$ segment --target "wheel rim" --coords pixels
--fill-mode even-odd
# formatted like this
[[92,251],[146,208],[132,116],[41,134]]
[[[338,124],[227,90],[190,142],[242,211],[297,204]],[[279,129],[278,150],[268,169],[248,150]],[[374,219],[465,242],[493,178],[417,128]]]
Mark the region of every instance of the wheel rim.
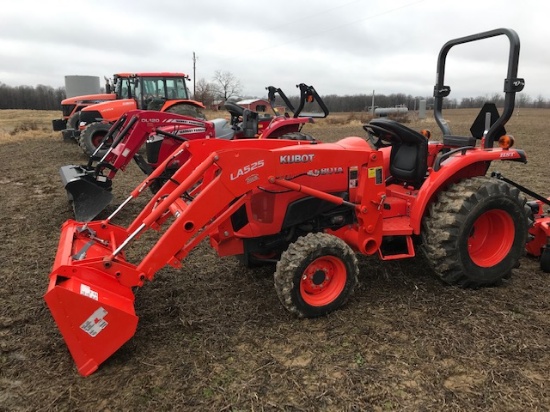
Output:
[[302,275],[300,283],[300,293],[305,303],[314,306],[324,306],[334,301],[343,291],[346,283],[347,273],[344,263],[338,258],[331,256],[325,256],[312,261],[305,270]]
[[490,267],[499,263],[507,256],[513,245],[515,234],[514,222],[510,215],[504,211],[495,209],[486,212],[479,216],[474,223],[469,235],[468,242],[468,250],[471,260],[477,265],[481,267]]
[[[106,131],[97,131],[92,137],[92,144],[93,144],[95,148],[99,147],[104,137],[106,136],[108,132]],[[112,139],[108,139],[105,143],[106,146],[110,146]]]

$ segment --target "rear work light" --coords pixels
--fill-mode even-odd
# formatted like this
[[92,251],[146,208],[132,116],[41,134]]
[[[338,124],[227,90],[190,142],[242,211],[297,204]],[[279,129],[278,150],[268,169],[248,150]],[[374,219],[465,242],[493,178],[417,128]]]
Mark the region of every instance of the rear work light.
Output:
[[514,145],[514,137],[511,135],[504,135],[499,138],[498,143],[499,147],[506,150],[510,148]]

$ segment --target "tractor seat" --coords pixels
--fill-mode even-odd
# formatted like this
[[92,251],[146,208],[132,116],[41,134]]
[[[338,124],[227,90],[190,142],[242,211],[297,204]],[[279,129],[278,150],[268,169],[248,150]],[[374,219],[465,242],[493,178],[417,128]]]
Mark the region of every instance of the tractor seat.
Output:
[[422,183],[425,178],[427,171],[428,145],[428,140],[425,136],[414,130],[407,127],[399,122],[385,118],[371,120],[365,127],[368,132],[369,124],[375,135],[377,131],[383,135],[385,131],[389,132],[384,139],[391,143],[390,168],[391,177],[397,180],[405,182],[417,187]]
[[254,111],[248,109],[244,109],[242,116],[242,122],[241,126],[242,130],[242,136],[245,138],[254,138],[258,133],[258,113]]

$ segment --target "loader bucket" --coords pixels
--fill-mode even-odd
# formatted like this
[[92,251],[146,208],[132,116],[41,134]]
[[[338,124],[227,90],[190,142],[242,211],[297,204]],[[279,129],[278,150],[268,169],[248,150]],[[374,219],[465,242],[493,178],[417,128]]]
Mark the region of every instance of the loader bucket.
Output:
[[[77,234],[78,226],[76,221],[70,221],[63,228],[58,250],[52,272],[49,276],[49,284],[44,298],[81,375],[88,376],[96,370],[98,366],[114,353],[135,334],[138,320],[134,308],[134,296],[130,286],[122,284],[117,277],[102,270],[100,266],[94,266],[93,262],[99,259],[102,246],[79,238]],[[92,264],[87,258],[91,258]]]
[[76,220],[83,222],[91,221],[95,217],[112,201],[113,196],[110,190],[110,182],[106,182],[104,188],[94,179],[93,170],[88,170],[81,166],[71,165],[67,165],[60,168],[60,172],[61,178],[68,195],[69,200],[73,202],[73,207]]

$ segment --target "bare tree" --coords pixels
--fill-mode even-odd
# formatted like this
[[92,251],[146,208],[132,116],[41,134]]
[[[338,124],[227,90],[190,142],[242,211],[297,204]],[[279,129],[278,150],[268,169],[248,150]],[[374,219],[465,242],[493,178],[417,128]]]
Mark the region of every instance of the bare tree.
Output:
[[224,101],[224,102],[233,97],[237,97],[241,92],[241,86],[240,82],[231,72],[225,71],[216,71],[213,77],[215,97]]
[[532,101],[532,100],[530,96],[523,93],[518,93],[516,103],[516,107],[520,108],[519,107],[523,108],[525,107],[529,107]]
[[214,102],[215,98],[214,86],[210,83],[208,83],[203,77],[196,82],[194,99],[199,101],[203,103],[207,107],[211,106]]
[[65,92],[64,88],[53,89],[51,86],[39,85],[35,87],[29,86],[8,86],[0,81],[0,109],[23,109],[46,110],[56,110],[60,109],[60,103],[65,97]]
[[535,100],[533,102],[533,107],[538,108],[542,108],[546,107],[546,101],[543,96],[539,94]]

